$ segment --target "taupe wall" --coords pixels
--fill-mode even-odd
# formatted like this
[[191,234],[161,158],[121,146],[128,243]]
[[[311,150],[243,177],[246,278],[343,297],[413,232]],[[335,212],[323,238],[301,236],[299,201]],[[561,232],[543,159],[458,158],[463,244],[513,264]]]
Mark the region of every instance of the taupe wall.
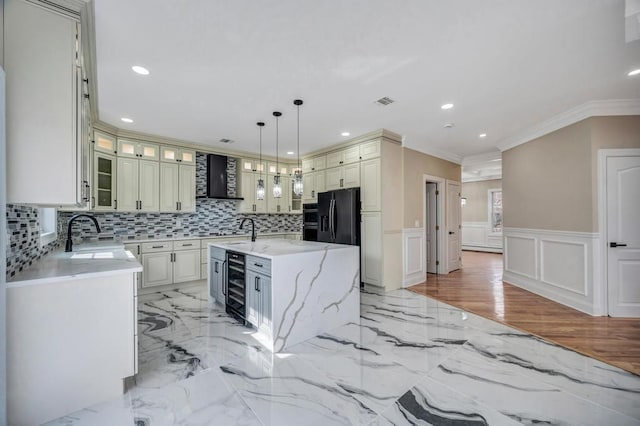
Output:
[[423,194],[425,190],[423,179],[423,175],[430,175],[460,182],[461,180],[461,165],[422,153],[408,148],[403,148],[404,197],[404,228],[415,228],[415,221],[419,220],[419,227],[423,226]]
[[611,149],[640,148],[640,115],[638,116],[594,117],[590,119],[592,132],[591,136],[592,148],[592,212],[592,229],[598,230],[598,177],[597,173],[598,149]]
[[582,232],[598,232],[597,205],[597,150],[604,148],[640,148],[640,116],[622,116],[620,117],[593,117],[579,122],[509,150],[502,152],[503,178],[503,203],[505,227],[513,227]]
[[488,205],[488,189],[498,189],[502,188],[502,180],[498,179],[496,180],[490,180],[474,182],[467,182],[462,184],[462,197],[466,197],[466,204],[461,209],[463,222],[489,222]]

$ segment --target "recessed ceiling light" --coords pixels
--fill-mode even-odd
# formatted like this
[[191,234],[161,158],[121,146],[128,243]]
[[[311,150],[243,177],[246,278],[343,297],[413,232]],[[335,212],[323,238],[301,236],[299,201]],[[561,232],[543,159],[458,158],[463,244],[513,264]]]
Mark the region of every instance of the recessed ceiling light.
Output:
[[122,116],[121,121],[122,121],[126,123],[133,123],[133,120],[129,118],[123,117]]
[[632,76],[639,75],[640,73],[640,69],[636,69],[631,71],[628,73],[628,76]]
[[286,154],[289,155],[294,155],[294,152],[292,151],[287,151]]
[[450,103],[448,103],[443,105],[442,104],[441,109],[446,110],[453,108],[454,105]]
[[446,123],[444,126],[444,128],[452,128],[454,127],[454,123]]
[[350,132],[343,132],[342,131],[341,136],[346,136],[344,137],[349,136],[350,136]]
[[483,134],[479,134],[479,138],[484,138],[488,135],[485,133],[481,133]]
[[135,65],[136,66],[132,66],[132,70],[137,73],[141,75],[148,75],[150,74],[149,70],[141,66]]

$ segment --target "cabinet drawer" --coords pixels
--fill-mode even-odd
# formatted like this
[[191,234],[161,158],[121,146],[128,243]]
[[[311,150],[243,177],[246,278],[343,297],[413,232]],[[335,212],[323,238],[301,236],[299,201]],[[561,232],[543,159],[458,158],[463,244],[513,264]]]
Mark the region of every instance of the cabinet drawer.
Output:
[[271,276],[271,260],[259,257],[251,256],[246,256],[246,268],[248,269],[264,275]]
[[141,244],[141,253],[150,253],[168,251],[173,251],[173,242],[169,241],[164,241],[162,242],[149,242]]
[[173,247],[174,251],[199,249],[200,247],[200,241],[198,240],[184,240],[182,241],[174,241],[173,243]]
[[226,255],[225,257],[226,252],[224,249],[215,247],[211,247],[209,257],[217,259],[223,261],[226,259]]

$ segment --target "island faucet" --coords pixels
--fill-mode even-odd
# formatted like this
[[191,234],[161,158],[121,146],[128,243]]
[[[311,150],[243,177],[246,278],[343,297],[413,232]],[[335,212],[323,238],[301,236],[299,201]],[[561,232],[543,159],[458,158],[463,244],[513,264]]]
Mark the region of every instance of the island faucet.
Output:
[[92,220],[96,228],[97,233],[101,233],[101,229],[97,220],[94,216],[82,213],[83,214],[77,214],[71,217],[68,222],[67,237],[65,249],[65,252],[72,252],[72,238],[71,234],[72,230],[72,225],[75,220],[81,217],[86,217]]
[[247,220],[251,222],[252,229],[251,234],[251,241],[254,242],[256,241],[255,224],[253,219],[251,218],[243,218],[240,225],[239,229],[242,230],[244,224]]

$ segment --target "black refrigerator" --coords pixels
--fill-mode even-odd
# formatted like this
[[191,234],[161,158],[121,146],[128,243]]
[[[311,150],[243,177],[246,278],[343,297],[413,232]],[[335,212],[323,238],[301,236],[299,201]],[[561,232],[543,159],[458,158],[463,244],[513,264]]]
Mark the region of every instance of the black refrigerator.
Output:
[[351,245],[360,245],[360,192],[359,188],[346,189],[324,192],[318,194],[318,201],[317,208],[318,220],[317,241]]

